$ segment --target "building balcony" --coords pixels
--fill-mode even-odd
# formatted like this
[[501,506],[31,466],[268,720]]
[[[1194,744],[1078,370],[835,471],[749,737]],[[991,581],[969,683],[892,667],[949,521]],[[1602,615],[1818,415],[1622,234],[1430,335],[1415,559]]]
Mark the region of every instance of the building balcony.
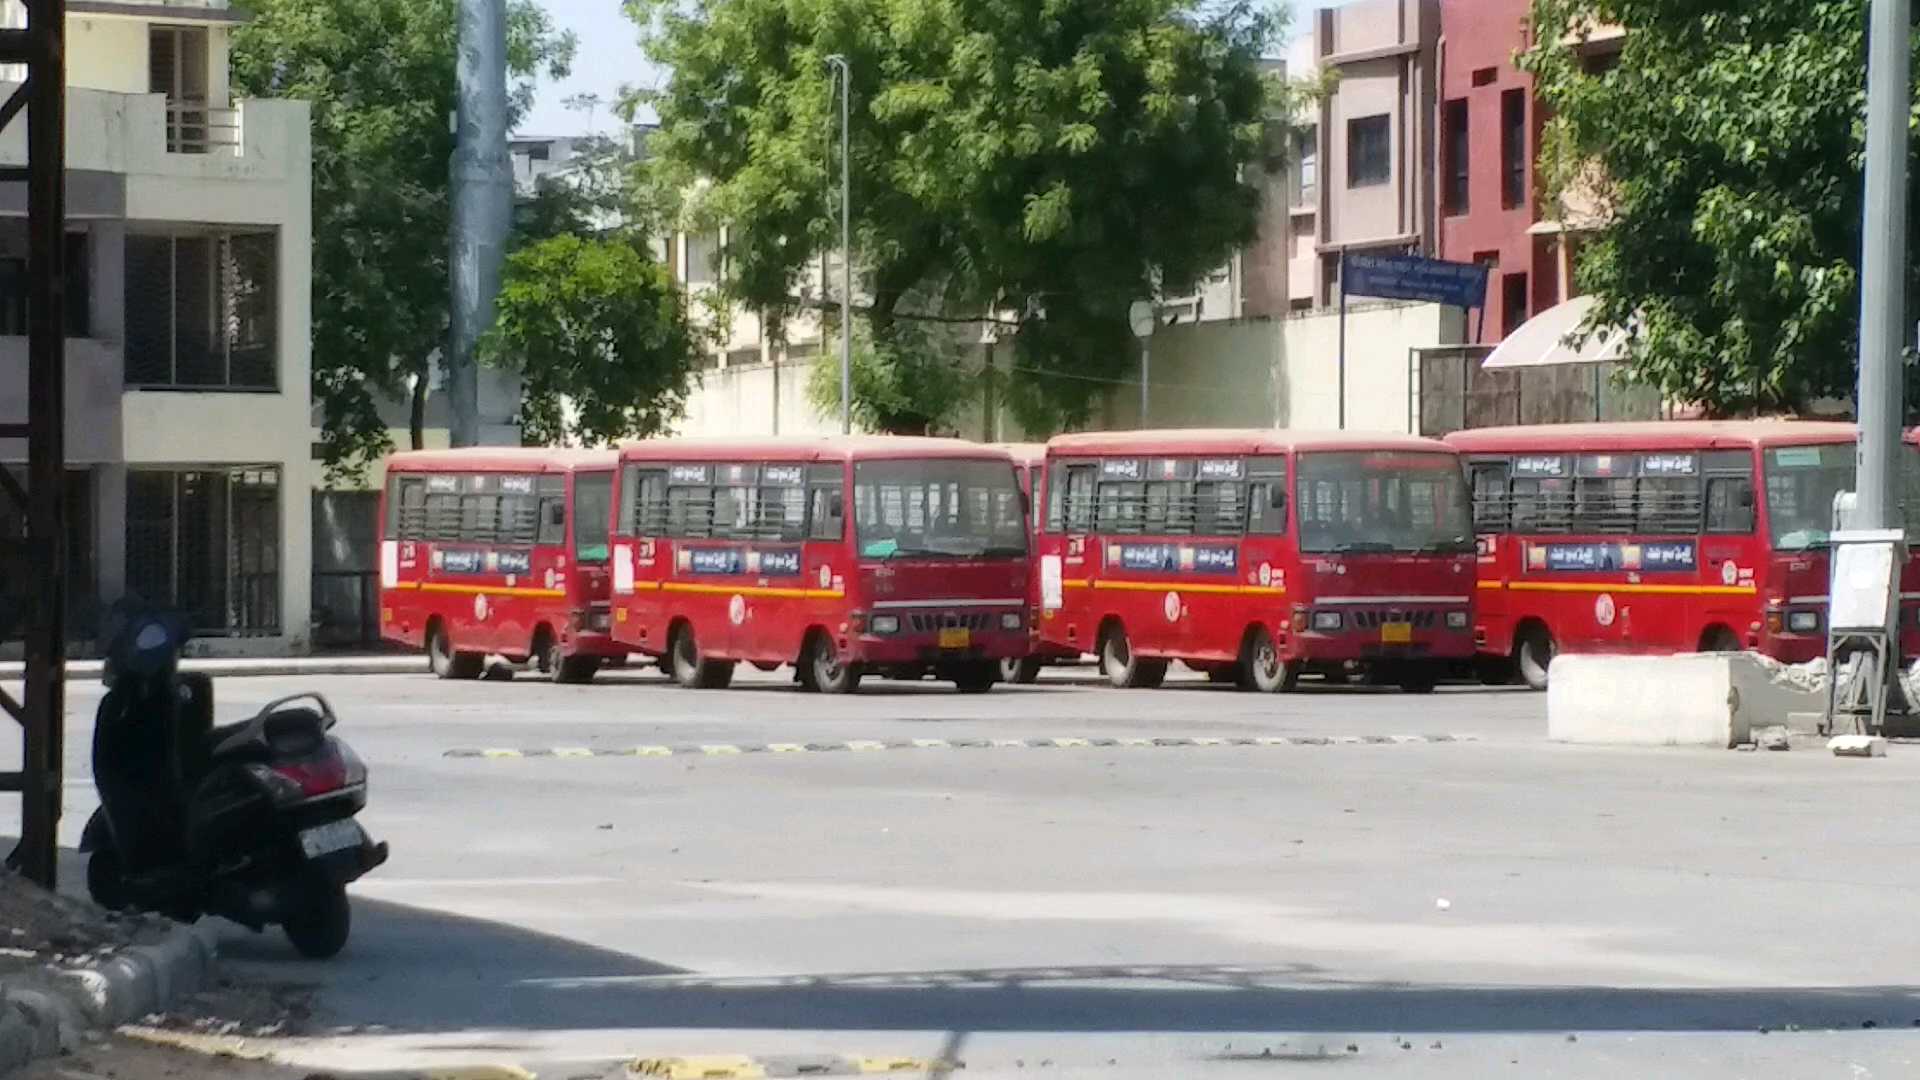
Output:
[[[240,100],[230,108],[217,107],[207,101],[171,100],[160,94],[131,94],[72,87],[67,96],[67,166],[70,171],[208,181],[307,182],[309,109],[305,102],[257,99]],[[0,164],[23,165],[26,161],[26,124],[13,124],[0,133]],[[0,98],[12,92],[14,84],[0,83]]]

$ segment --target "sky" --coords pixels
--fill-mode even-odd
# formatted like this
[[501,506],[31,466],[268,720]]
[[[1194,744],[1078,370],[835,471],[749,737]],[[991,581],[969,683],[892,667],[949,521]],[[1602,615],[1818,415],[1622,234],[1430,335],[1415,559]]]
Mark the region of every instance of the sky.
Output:
[[[556,135],[575,134],[589,130],[608,131],[617,129],[619,123],[610,110],[623,84],[654,86],[661,75],[647,63],[639,47],[636,27],[624,16],[620,0],[544,0],[544,5],[558,28],[572,30],[579,40],[572,76],[560,82],[541,81],[534,106],[519,127],[522,134]],[[604,102],[590,117],[586,111],[569,110],[563,100],[581,93],[598,94]],[[1296,11],[1334,5],[1345,0],[1295,0]],[[1306,25],[1305,19],[1295,18],[1294,31],[1298,34]]]

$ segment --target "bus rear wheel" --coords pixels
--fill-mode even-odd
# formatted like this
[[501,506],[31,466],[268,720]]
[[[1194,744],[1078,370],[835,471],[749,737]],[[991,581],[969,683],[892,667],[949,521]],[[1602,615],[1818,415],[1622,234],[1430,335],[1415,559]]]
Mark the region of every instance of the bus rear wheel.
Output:
[[1036,682],[1043,665],[1041,658],[1033,655],[1020,658],[1007,658],[999,661],[1000,680],[1009,684],[1029,685]]
[[1121,689],[1156,689],[1163,683],[1168,666],[1167,660],[1140,657],[1134,654],[1124,629],[1114,626],[1103,639],[1100,654],[1102,668],[1112,686]]
[[1398,685],[1404,692],[1414,694],[1428,694],[1434,692],[1439,682],[1440,670],[1436,664],[1415,664],[1404,668],[1399,674]]
[[1700,651],[1704,653],[1730,653],[1743,651],[1744,647],[1733,631],[1725,626],[1715,626],[1704,634],[1701,641]]
[[428,642],[428,654],[430,671],[438,678],[444,680],[471,680],[479,677],[482,673],[485,657],[482,653],[455,651],[443,626],[436,623],[430,632]]
[[676,633],[670,646],[671,668],[673,676],[678,684],[688,689],[723,689],[731,684],[735,666],[732,662],[705,659],[700,653],[691,626],[682,625]]
[[807,675],[802,684],[817,692],[828,694],[847,694],[857,691],[862,678],[862,672],[854,665],[842,661],[830,637],[824,633],[818,633],[812,639],[805,662]]
[[1282,659],[1270,634],[1262,627],[1257,627],[1248,635],[1239,665],[1239,686],[1244,690],[1266,693],[1276,693],[1293,689],[1298,679],[1297,668]]
[[965,694],[988,693],[999,680],[1000,673],[998,661],[976,661],[956,665],[949,673],[959,692]]
[[1515,659],[1520,675],[1529,688],[1538,691],[1547,689],[1550,665],[1557,652],[1557,645],[1551,633],[1543,626],[1535,625],[1522,632],[1516,646]]

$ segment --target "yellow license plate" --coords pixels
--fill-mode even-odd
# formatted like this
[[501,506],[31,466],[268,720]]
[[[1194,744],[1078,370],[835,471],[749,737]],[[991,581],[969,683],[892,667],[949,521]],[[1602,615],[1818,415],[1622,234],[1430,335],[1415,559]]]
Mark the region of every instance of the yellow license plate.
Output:
[[970,631],[965,628],[946,628],[938,631],[938,647],[945,649],[954,649],[965,648],[970,645]]
[[1412,624],[1408,622],[1388,622],[1381,625],[1381,641],[1386,644],[1410,644],[1412,640]]

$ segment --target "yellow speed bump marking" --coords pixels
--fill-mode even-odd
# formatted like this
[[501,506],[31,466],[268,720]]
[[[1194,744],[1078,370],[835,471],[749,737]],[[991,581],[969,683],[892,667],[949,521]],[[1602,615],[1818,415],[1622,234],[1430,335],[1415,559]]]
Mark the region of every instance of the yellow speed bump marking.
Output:
[[594,751],[588,747],[555,747],[554,756],[561,758],[590,758],[594,756]]
[[483,756],[487,758],[501,759],[518,758],[524,756],[520,750],[512,749],[491,748],[483,751]]
[[1150,748],[1155,746],[1154,739],[1138,737],[1122,737],[1115,740],[1115,746],[1126,748]]
[[1051,739],[1052,744],[1058,748],[1087,748],[1091,746],[1090,740],[1083,738],[1064,737]]
[[701,752],[709,756],[727,756],[738,755],[743,752],[739,746],[727,744],[707,744],[700,747]]
[[629,1076],[636,1077],[661,1078],[665,1080],[747,1080],[766,1077],[766,1070],[752,1058],[744,1055],[720,1055],[704,1057],[641,1059],[630,1063],[627,1069]]
[[858,752],[872,752],[886,750],[885,742],[874,740],[850,740],[845,744],[848,750]]
[[805,744],[793,743],[772,743],[767,745],[767,750],[772,753],[804,753],[808,749]]
[[914,746],[921,749],[951,749],[951,744],[948,740],[942,739],[918,738],[911,741]]
[[858,1058],[855,1063],[860,1074],[918,1073],[928,1075],[939,1075],[957,1068],[954,1063],[936,1060],[886,1057],[882,1058]]
[[427,1080],[537,1080],[536,1074],[516,1066],[485,1065],[481,1066],[468,1066],[428,1069],[421,1074]]
[[650,745],[635,747],[634,756],[645,757],[671,757],[673,752],[671,747],[665,746]]

